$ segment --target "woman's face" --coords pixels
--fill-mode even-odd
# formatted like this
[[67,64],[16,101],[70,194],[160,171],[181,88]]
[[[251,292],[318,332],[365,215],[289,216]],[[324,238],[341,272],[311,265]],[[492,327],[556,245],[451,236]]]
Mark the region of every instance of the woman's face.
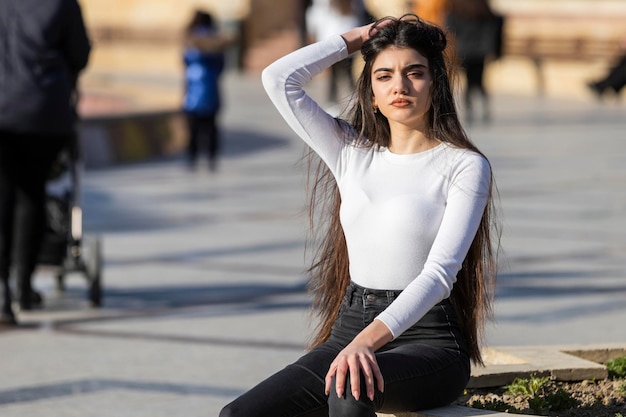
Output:
[[391,126],[395,124],[400,124],[411,128],[420,129],[424,128],[425,117],[430,105],[430,87],[432,82],[427,59],[414,49],[410,48],[400,48],[391,46],[383,50],[378,54],[373,63],[371,77],[373,95],[372,103],[388,120]]

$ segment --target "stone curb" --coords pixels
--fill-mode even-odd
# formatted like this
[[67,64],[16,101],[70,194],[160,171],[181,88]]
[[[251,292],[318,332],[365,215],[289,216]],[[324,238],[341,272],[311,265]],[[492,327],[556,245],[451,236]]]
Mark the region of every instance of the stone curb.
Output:
[[626,344],[616,344],[589,345],[537,346],[502,346],[485,349],[485,367],[472,367],[472,377],[467,388],[480,388],[501,386],[509,384],[516,378],[526,378],[532,375],[553,377],[561,381],[578,381],[588,379],[604,379],[608,376],[606,367],[601,364],[613,358],[626,355]]

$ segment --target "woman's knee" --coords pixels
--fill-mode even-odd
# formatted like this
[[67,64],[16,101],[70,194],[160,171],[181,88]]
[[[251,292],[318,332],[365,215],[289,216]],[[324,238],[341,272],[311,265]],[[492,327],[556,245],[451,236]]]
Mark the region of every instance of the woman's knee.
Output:
[[361,392],[358,400],[352,395],[352,389],[349,376],[346,379],[346,384],[344,394],[340,397],[336,394],[335,383],[335,378],[333,381],[328,399],[329,417],[374,417],[376,416],[374,404],[367,396],[365,392],[365,380],[361,375],[360,382]]
[[231,403],[222,408],[222,409],[219,414],[219,417],[235,417],[239,415],[236,410],[232,403]]
[[219,417],[252,417],[256,415],[253,409],[249,409],[245,407],[245,403],[243,404],[235,400],[222,408],[220,412]]

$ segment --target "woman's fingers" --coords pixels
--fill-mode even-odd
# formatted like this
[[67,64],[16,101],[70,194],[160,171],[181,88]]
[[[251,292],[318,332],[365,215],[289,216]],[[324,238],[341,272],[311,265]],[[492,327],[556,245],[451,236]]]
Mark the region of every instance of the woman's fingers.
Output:
[[350,367],[346,360],[341,360],[337,367],[335,375],[335,387],[337,396],[342,397],[345,391],[346,377]]
[[[333,361],[325,378],[325,394],[329,395],[332,384],[333,376],[336,380],[335,385],[335,394],[340,397],[344,395],[348,376],[350,377],[351,393],[355,399],[359,399],[363,388],[368,398],[373,401],[375,393],[376,387],[382,392],[384,388],[384,379],[376,361],[375,356],[363,355],[350,355],[346,356],[340,356]],[[361,372],[363,375],[365,383],[365,387],[361,387]]]
[[353,378],[353,371],[356,370],[357,381],[358,379],[358,366],[349,366],[347,357],[341,356],[333,361],[325,378],[325,391],[326,395],[329,395],[332,384],[333,376],[335,379],[335,392],[338,397],[344,396],[347,375],[350,373],[350,377]]
[[325,394],[329,396],[331,386],[332,384],[332,379],[334,375],[335,377],[336,371],[336,367],[335,360],[331,365],[328,372],[327,373],[325,379]]
[[377,369],[377,365],[375,359],[373,361],[366,357],[362,358],[361,367],[363,373],[365,384],[365,390],[366,394],[370,400],[373,400],[375,388],[374,383],[374,377],[373,369]]
[[365,388],[368,398],[373,401],[376,389],[382,392],[384,391],[384,379],[381,372],[377,362],[375,356],[370,357],[364,357],[361,363],[361,370],[363,373],[366,386]]
[[[372,392],[368,391],[368,395],[373,402],[374,393],[376,388],[377,387],[380,392],[384,392],[384,379],[377,362],[374,357],[374,359],[372,362],[372,372],[373,374],[371,391]],[[373,379],[377,380],[376,381],[376,386],[374,386]]]
[[360,375],[361,367],[359,361],[357,357],[352,357],[350,363],[350,377],[351,389],[353,397],[358,400],[360,397]]
[[344,358],[337,358],[331,365],[327,374],[325,378],[325,391],[326,395],[329,395],[332,384],[333,376],[336,380],[335,385],[335,391],[337,396],[340,397],[343,395],[345,388],[346,377],[349,370],[347,363]]

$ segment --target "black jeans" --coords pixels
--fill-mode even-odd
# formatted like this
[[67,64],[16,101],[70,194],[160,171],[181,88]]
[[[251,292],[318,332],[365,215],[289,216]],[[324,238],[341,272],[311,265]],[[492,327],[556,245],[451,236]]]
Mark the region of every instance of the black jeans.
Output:
[[8,309],[11,300],[8,284],[9,272],[13,263],[16,267],[23,307],[28,307],[31,288],[31,276],[36,266],[45,227],[45,185],[53,163],[63,147],[71,139],[71,135],[21,134],[0,130],[0,278],[2,282],[4,295],[3,306]]
[[465,72],[466,81],[467,81],[465,92],[465,103],[469,119],[473,118],[472,111],[473,107],[472,96],[477,91],[482,101],[483,109],[483,119],[487,120],[490,117],[488,108],[489,96],[484,84],[485,57],[472,57],[464,60],[462,64]]
[[364,288],[352,283],[348,289],[337,320],[328,341],[316,347],[295,362],[264,381],[226,406],[219,417],[374,417],[376,412],[390,413],[416,411],[446,405],[461,395],[470,377],[470,367],[468,351],[460,332],[453,307],[447,299],[436,305],[417,323],[397,338],[376,352],[377,360],[385,381],[385,392],[376,391],[374,401],[370,401],[364,393],[358,401],[352,397],[348,379],[344,397],[338,398],[333,387],[329,396],[324,393],[324,379],[330,364],[341,350],[365,327],[396,298],[400,291],[373,290]]

